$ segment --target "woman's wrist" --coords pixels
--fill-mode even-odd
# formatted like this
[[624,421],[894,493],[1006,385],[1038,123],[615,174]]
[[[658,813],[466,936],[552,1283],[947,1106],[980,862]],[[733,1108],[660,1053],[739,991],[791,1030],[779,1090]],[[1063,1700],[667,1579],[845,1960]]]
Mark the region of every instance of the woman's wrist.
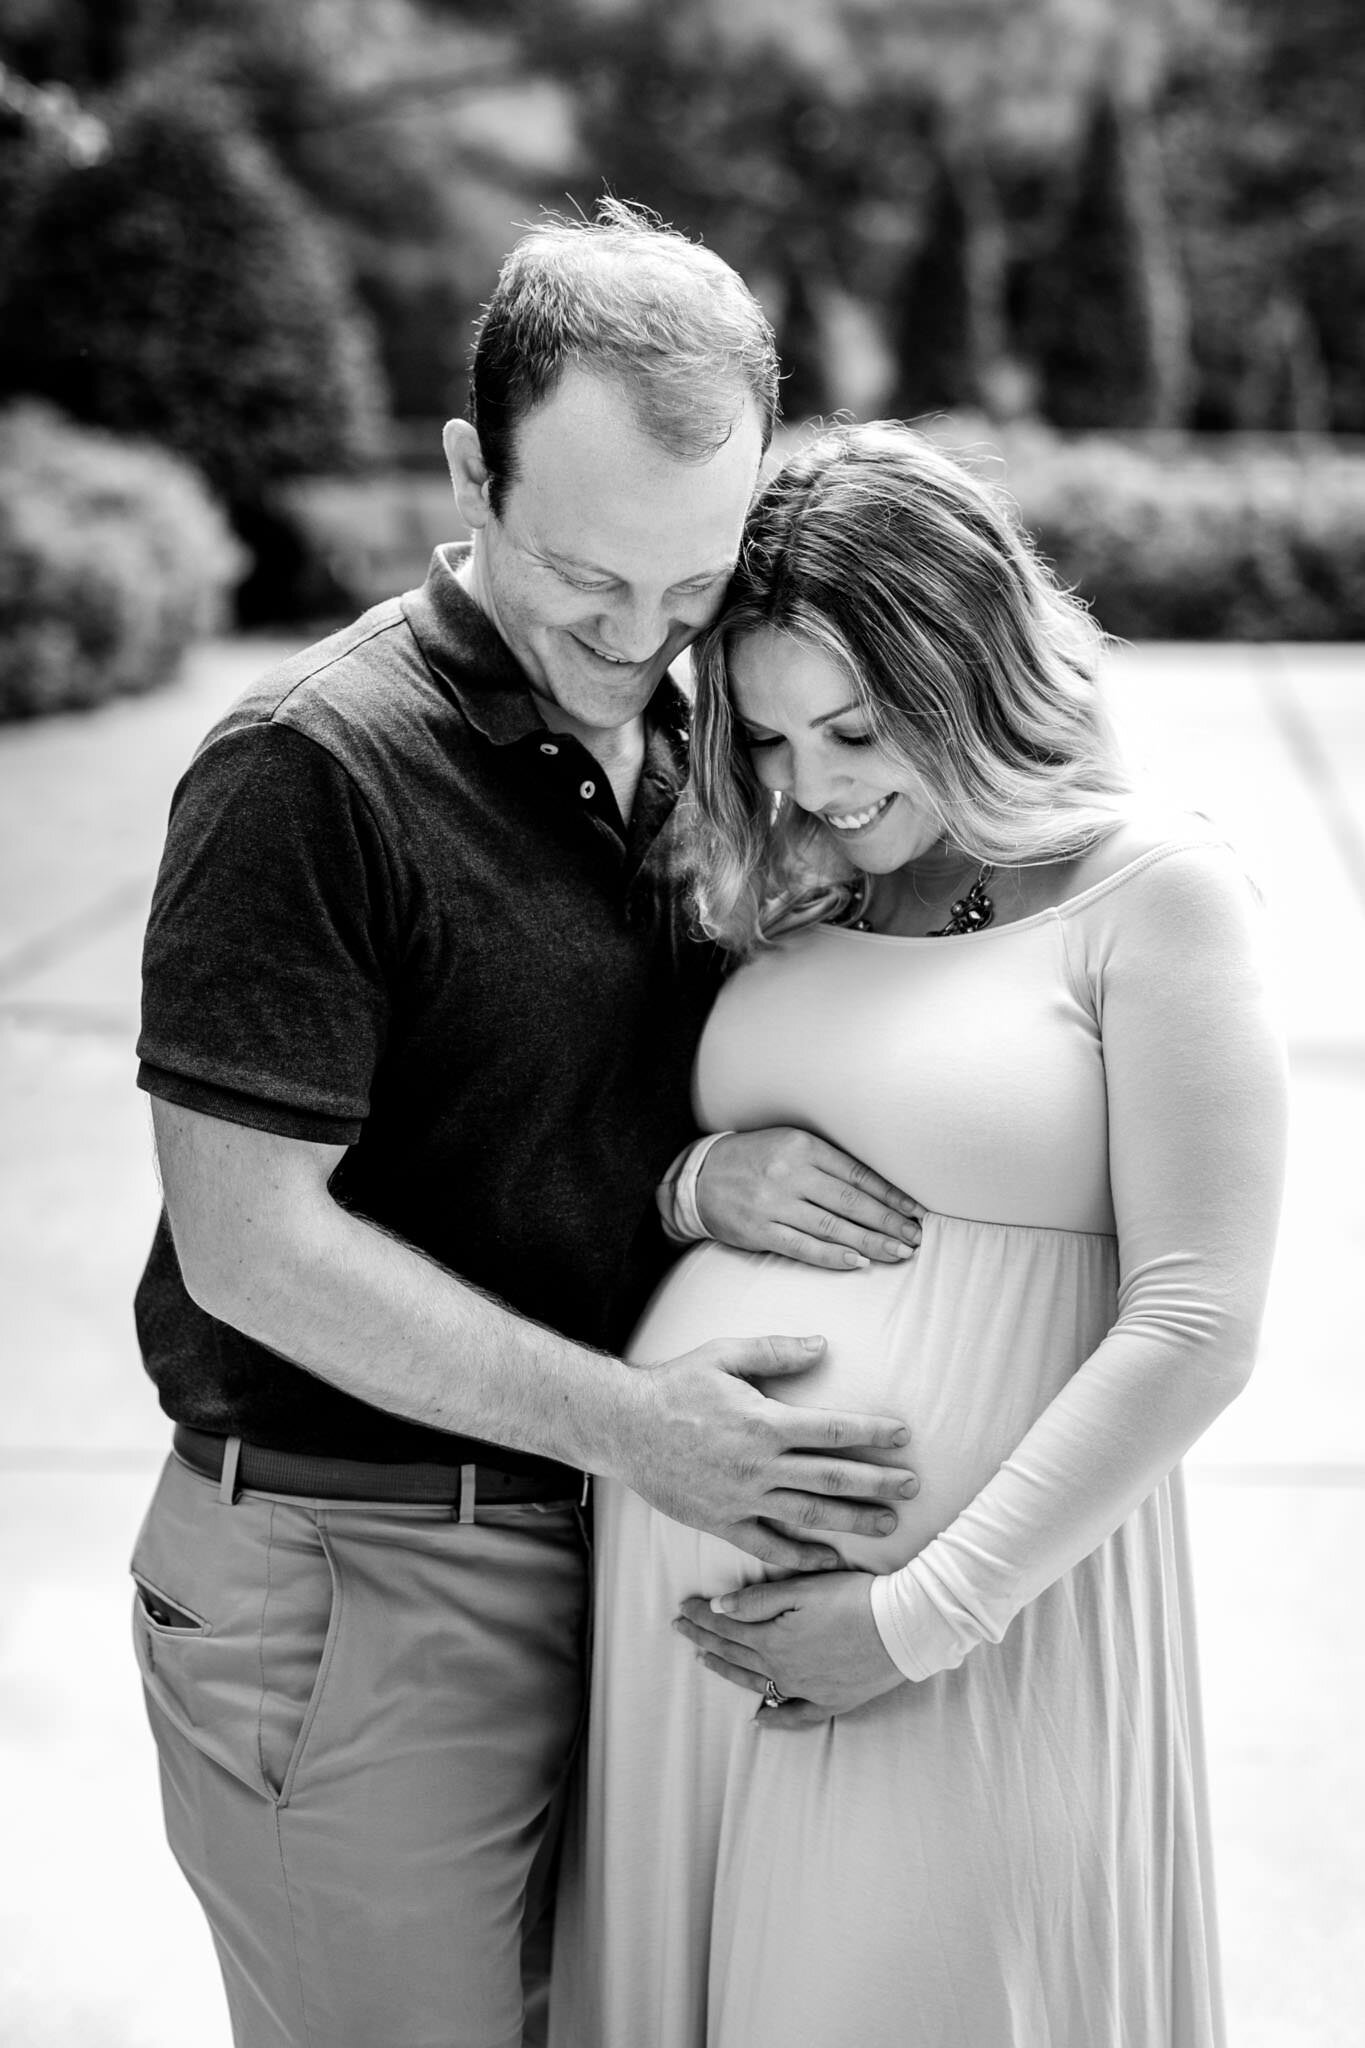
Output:
[[691,1243],[709,1239],[712,1235],[702,1220],[697,1205],[697,1188],[701,1170],[713,1145],[732,1132],[720,1131],[701,1138],[680,1152],[668,1169],[656,1192],[656,1200],[666,1236],[676,1243]]

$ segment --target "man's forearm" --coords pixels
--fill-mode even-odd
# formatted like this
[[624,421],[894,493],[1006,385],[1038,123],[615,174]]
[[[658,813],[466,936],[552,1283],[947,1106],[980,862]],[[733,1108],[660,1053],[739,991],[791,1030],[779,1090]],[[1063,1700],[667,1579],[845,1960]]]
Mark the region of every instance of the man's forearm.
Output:
[[153,1099],[153,1116],[164,1191],[185,1286],[200,1307],[352,1396],[426,1426],[522,1449],[622,1480],[666,1514],[724,1537],[776,1567],[805,1570],[835,1561],[833,1551],[784,1534],[780,1525],[880,1535],[895,1525],[886,1503],[906,1497],[902,1470],[855,1456],[903,1447],[908,1433],[900,1419],[794,1406],[765,1397],[751,1382],[798,1376],[813,1365],[824,1339],[781,1336],[710,1340],[680,1357],[640,1370],[528,1322],[333,1200],[328,1187],[344,1148],[287,1139]]
[[398,1239],[326,1200],[324,1209],[291,1221],[290,1229],[240,1227],[231,1254],[191,1287],[207,1311],[352,1396],[427,1427],[515,1447],[600,1473],[618,1469],[611,1455],[633,1412],[629,1370],[618,1360],[579,1345],[509,1310]]

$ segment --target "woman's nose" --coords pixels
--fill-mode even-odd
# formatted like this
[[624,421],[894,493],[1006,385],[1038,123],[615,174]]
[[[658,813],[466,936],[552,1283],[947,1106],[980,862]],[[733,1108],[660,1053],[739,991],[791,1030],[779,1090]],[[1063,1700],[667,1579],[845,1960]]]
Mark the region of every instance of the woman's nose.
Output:
[[760,758],[762,763],[762,778],[770,787],[791,798],[803,810],[815,813],[825,808],[832,798],[831,778],[823,764],[798,755],[789,745],[783,744],[766,751]]

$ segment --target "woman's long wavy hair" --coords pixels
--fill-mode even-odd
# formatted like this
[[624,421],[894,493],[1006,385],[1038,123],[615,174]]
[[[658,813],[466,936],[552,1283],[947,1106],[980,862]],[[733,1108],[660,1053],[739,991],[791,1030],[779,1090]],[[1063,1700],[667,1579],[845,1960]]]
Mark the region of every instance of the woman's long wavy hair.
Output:
[[896,422],[827,428],[783,464],[756,498],[721,613],[693,649],[696,701],[689,821],[699,915],[706,933],[742,956],[802,924],[846,916],[859,897],[861,879],[824,831],[788,797],[763,788],[735,726],[728,680],[728,654],[739,638],[766,627],[817,649],[843,666],[877,744],[904,764],[910,787],[941,823],[944,837],[973,860],[1005,866],[1043,863],[1076,854],[1115,825],[1131,786],[1096,684],[1105,638],[1082,605],[1059,586],[990,488],[923,435]]

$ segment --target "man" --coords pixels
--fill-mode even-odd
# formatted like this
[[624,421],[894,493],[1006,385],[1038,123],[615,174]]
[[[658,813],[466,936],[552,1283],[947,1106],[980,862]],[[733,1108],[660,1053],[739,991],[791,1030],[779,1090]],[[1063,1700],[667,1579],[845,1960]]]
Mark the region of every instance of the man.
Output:
[[[512,2048],[524,2038],[522,1948],[581,1711],[585,1473],[614,1473],[677,1518],[724,1535],[778,1568],[832,1561],[795,1529],[886,1531],[913,1477],[859,1455],[905,1443],[894,1420],[808,1411],[766,1399],[745,1376],[799,1373],[819,1340],[718,1341],[652,1370],[626,1369],[616,1351],[665,1261],[654,1184],[689,1140],[688,1067],[716,976],[709,950],[688,938],[672,840],[685,711],[667,668],[719,605],[775,413],[776,367],[769,328],[739,279],[713,255],[613,204],[594,223],[534,229],[510,256],[479,332],[469,419],[447,428],[447,460],[471,547],[438,550],[426,582],[267,676],[208,736],[177,793],[147,939],[140,1081],[151,1093],[166,1209],[137,1304],[145,1358],[176,1427],[175,1446],[136,1548],[137,1636],[173,1846],[213,1925],[239,2044],[320,2048]],[[704,1225],[733,1241],[835,1263],[901,1255],[918,1232],[902,1197],[832,1147],[781,1131],[721,1139],[696,1190]]]

